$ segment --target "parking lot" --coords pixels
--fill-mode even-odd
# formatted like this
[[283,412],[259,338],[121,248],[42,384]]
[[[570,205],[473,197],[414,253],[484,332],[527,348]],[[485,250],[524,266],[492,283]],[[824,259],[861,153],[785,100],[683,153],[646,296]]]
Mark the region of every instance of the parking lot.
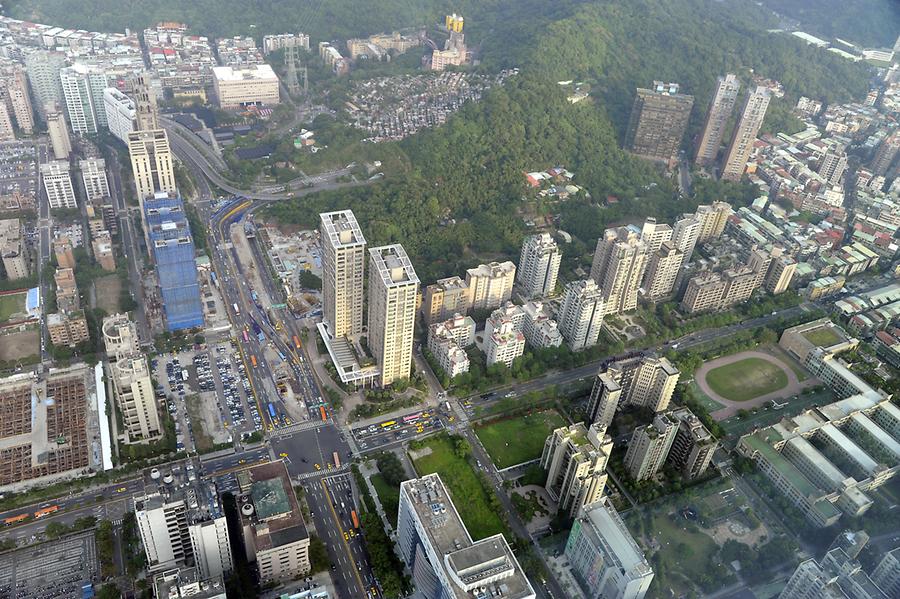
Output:
[[83,595],[82,587],[84,583],[93,581],[98,574],[98,563],[93,529],[55,541],[40,544],[0,555],[0,597],[39,599],[80,599]]
[[[243,434],[262,429],[262,422],[252,394],[245,368],[231,342],[222,342],[198,351],[188,350],[175,355],[168,354],[152,361],[154,375],[159,385],[157,395],[166,405],[168,411],[175,421],[177,450],[197,451],[197,440],[214,444],[224,443],[232,439],[235,432]],[[187,396],[199,394],[199,400],[192,398],[192,411],[195,419],[199,416],[203,422],[192,422],[188,407]],[[194,426],[201,426],[201,430],[195,430]]]
[[0,197],[3,201],[0,205],[0,210],[34,209],[38,180],[38,158],[39,152],[46,158],[46,147],[29,141],[12,141],[0,143]]

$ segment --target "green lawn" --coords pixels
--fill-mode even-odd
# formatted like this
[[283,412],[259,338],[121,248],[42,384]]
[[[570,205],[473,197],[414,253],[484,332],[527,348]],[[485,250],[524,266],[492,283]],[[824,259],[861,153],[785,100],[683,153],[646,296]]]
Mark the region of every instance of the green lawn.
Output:
[[491,506],[490,498],[473,469],[467,461],[454,454],[452,443],[447,436],[431,438],[424,446],[431,448],[432,453],[413,462],[419,476],[437,472],[450,491],[453,501],[473,539],[479,540],[492,535],[505,532],[505,527],[498,513]]
[[393,527],[396,529],[399,503],[399,489],[391,486],[387,482],[381,474],[375,474],[370,477],[371,482],[375,489],[379,500],[386,513],[388,519]]
[[564,419],[554,410],[543,410],[527,415],[499,420],[475,429],[476,434],[498,468],[503,468],[540,458],[546,438],[555,429],[565,425]]
[[706,381],[712,389],[723,398],[738,402],[751,400],[762,395],[776,391],[787,386],[788,380],[784,369],[760,358],[750,357],[737,362],[712,369],[706,375]]
[[25,312],[26,293],[13,294],[0,296],[0,322],[4,322],[10,319],[13,314]]
[[811,343],[818,346],[827,347],[835,344],[841,341],[841,336],[830,327],[824,326],[804,333],[803,336]]

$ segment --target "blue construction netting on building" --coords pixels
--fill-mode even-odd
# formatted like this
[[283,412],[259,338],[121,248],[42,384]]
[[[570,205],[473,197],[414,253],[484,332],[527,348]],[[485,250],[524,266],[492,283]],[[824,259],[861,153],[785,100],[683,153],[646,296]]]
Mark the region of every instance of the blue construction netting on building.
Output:
[[158,193],[154,198],[144,200],[144,209],[150,244],[157,270],[168,330],[174,331],[203,326],[204,322],[195,256],[195,248],[181,198]]

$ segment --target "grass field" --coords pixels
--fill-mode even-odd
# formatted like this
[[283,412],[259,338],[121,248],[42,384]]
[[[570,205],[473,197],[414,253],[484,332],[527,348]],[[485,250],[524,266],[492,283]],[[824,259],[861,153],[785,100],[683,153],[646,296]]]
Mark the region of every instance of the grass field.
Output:
[[414,461],[415,468],[420,477],[435,472],[440,474],[442,480],[449,490],[455,505],[473,539],[479,540],[492,535],[505,532],[505,528],[498,513],[491,507],[490,498],[470,464],[465,460],[454,454],[451,440],[445,436],[431,438],[424,446],[432,449],[431,453]]
[[787,375],[782,368],[760,358],[750,357],[731,364],[727,364],[711,370],[706,374],[706,381],[714,392],[726,399],[738,402],[751,400],[762,395],[776,391],[787,386],[788,382]]
[[374,474],[370,479],[376,491],[379,500],[386,513],[388,519],[393,527],[396,528],[399,502],[399,489],[390,486],[381,474]]
[[513,465],[540,458],[545,440],[550,432],[566,423],[556,410],[543,410],[527,415],[499,420],[477,428],[475,432],[497,467],[502,469]]
[[832,330],[832,327],[824,326],[804,333],[803,336],[811,343],[818,346],[828,347],[841,341],[841,336]]
[[0,296],[0,322],[6,322],[14,314],[25,313],[26,293],[20,293]]

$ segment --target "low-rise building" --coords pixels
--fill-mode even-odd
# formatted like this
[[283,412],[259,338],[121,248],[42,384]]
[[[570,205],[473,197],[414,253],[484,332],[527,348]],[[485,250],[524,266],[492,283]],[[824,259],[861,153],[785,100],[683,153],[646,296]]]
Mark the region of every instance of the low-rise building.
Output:
[[285,464],[281,460],[258,465],[236,472],[239,489],[238,506],[240,510],[244,544],[249,562],[254,563],[262,585],[294,579],[307,575],[310,570],[309,550],[310,538]]
[[474,343],[476,325],[472,317],[456,314],[451,318],[445,321],[432,324],[429,328],[428,343],[428,349],[448,376],[452,378],[469,370],[469,359],[464,349]]
[[47,317],[47,330],[52,344],[59,347],[66,346],[72,348],[76,347],[80,343],[89,340],[89,333],[86,319],[83,310],[79,310],[66,313],[49,314]]
[[220,108],[230,109],[255,105],[263,105],[270,106],[280,103],[279,81],[271,66],[263,63],[254,65],[213,67],[214,85]]
[[535,348],[558,347],[563,343],[563,338],[556,321],[552,319],[545,305],[537,300],[525,304],[522,308],[525,314],[522,331],[527,344]]
[[14,280],[27,277],[29,273],[28,262],[24,247],[21,222],[17,219],[5,219],[0,221],[0,253],[7,279]]

